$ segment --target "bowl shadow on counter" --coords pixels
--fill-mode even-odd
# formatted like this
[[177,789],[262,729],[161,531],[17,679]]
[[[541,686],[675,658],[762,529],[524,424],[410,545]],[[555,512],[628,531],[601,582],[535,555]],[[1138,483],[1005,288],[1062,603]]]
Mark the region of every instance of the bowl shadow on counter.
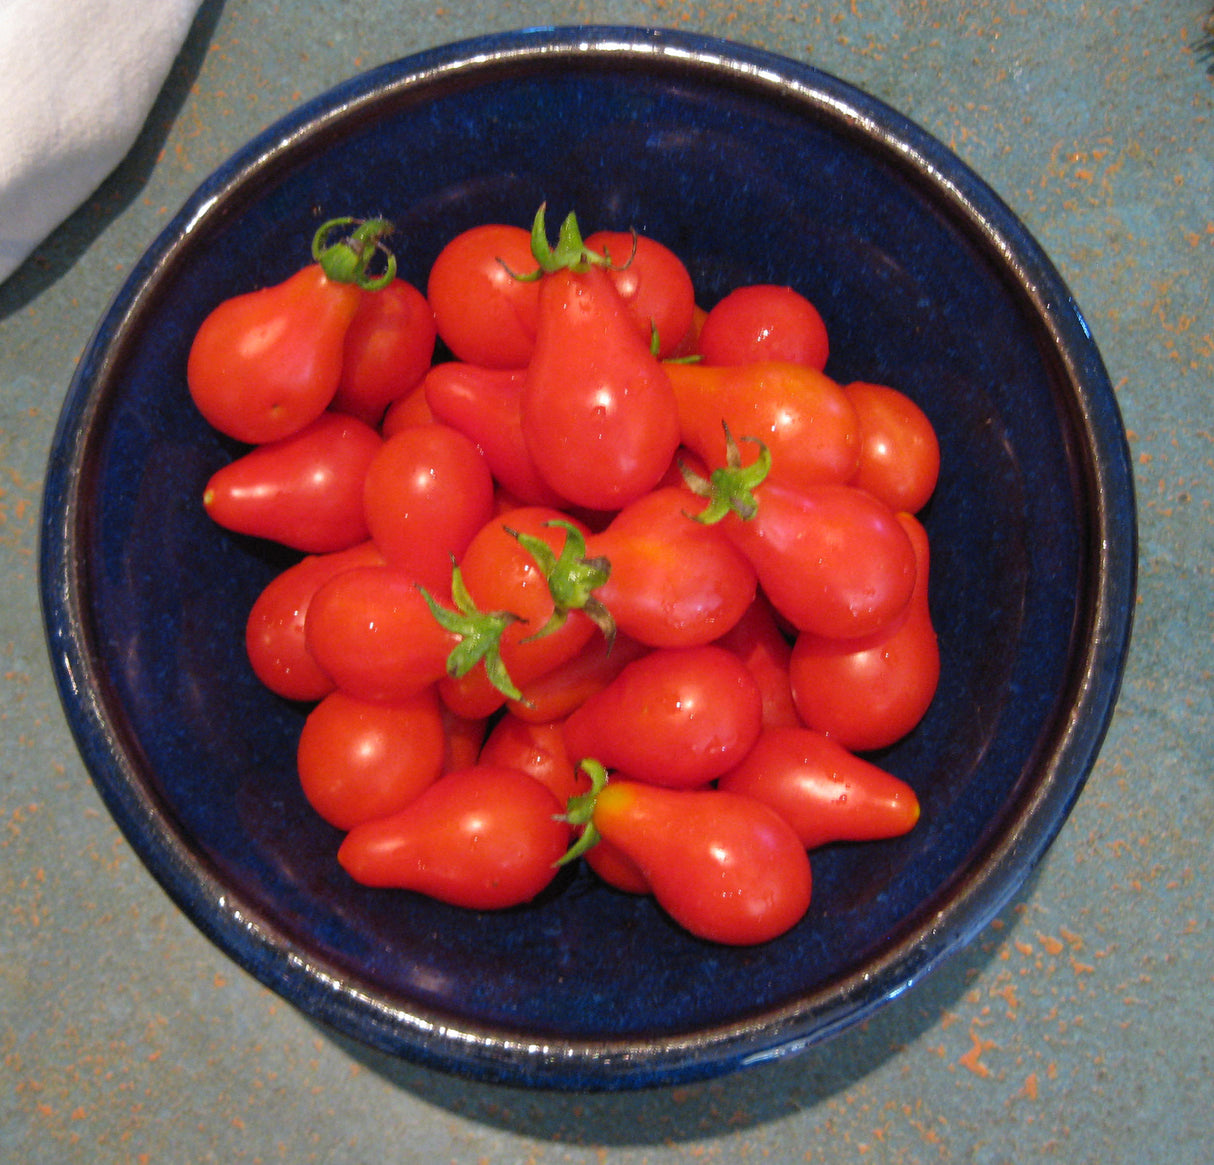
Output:
[[395,1086],[460,1118],[473,1120],[519,1136],[582,1147],[630,1147],[697,1141],[754,1128],[812,1108],[847,1090],[919,1041],[953,1010],[1013,934],[1049,856],[1045,856],[1018,891],[972,943],[949,957],[900,997],[826,1041],[792,1054],[712,1078],[687,1083],[615,1092],[575,1092],[528,1090],[449,1075],[387,1056],[318,1024],[318,1030],[353,1060]]

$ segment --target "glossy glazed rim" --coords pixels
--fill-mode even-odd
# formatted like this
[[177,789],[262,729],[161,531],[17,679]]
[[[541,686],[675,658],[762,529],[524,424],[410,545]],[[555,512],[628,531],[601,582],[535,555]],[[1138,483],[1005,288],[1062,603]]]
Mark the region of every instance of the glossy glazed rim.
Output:
[[[764,51],[697,34],[651,29],[588,26],[532,29],[474,38],[383,65],[312,100],[253,139],[203,183],[141,259],[98,327],[76,372],[54,437],[44,496],[40,561],[42,602],[52,665],[68,720],[88,769],[114,819],[152,874],[192,921],[239,965],[307,1014],[380,1051],[478,1078],[523,1086],[577,1090],[620,1089],[690,1081],[788,1055],[823,1041],[909,988],[943,959],[973,939],[1021,887],[1060,829],[1092,768],[1115,707],[1131,635],[1137,556],[1135,508],[1127,439],[1109,379],[1081,312],[1051,262],[1010,209],[945,146],[884,103],[817,69]],[[997,835],[941,896],[942,907],[867,965],[795,1001],[741,1022],[651,1039],[552,1040],[452,1020],[440,1012],[402,1008],[302,950],[257,908],[229,893],[218,870],[191,845],[140,769],[138,750],[99,675],[82,557],[95,423],[108,407],[123,350],[137,342],[140,320],[163,282],[172,278],[196,231],[285,166],[402,99],[526,71],[592,63],[655,69],[736,87],[829,123],[861,139],[934,195],[954,222],[983,249],[1026,303],[1072,391],[1072,422],[1084,441],[1079,469],[1093,510],[1085,570],[1093,584],[1077,646],[1073,700],[1032,788],[1024,791],[1012,827]]]

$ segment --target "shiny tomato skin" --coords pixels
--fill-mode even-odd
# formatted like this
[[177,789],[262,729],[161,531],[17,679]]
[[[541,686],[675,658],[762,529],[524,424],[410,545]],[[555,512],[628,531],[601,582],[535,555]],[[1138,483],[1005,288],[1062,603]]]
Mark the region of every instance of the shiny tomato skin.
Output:
[[656,331],[659,358],[666,359],[679,349],[694,322],[695,296],[692,279],[684,263],[674,252],[653,238],[629,232],[598,231],[585,239],[587,248],[596,253],[609,255],[612,263],[608,273],[633,317],[643,338],[648,342]]
[[594,595],[604,603],[622,632],[652,647],[687,647],[707,644],[738,622],[756,595],[756,571],[722,529],[690,520],[687,513],[696,511],[698,500],[682,487],[666,487],[653,490],[620,511],[605,530],[587,539],[589,555],[605,557],[611,564],[610,576]]
[[447,243],[432,264],[426,289],[441,339],[459,360],[491,368],[524,368],[532,355],[538,321],[539,283],[516,278],[536,270],[529,231],[507,224],[481,224],[460,233]]
[[745,663],[758,683],[762,695],[764,728],[801,725],[793,699],[790,679],[791,643],[784,633],[766,596],[760,593],[736,625],[715,641],[717,645],[733,652]]
[[363,483],[368,469],[383,443],[375,429],[353,417],[327,411],[303,429],[279,441],[260,445],[218,469],[207,482],[203,497],[204,508],[213,521],[231,531],[268,540],[310,554],[332,553],[368,540],[369,534],[363,506]]
[[490,732],[481,750],[479,760],[483,763],[518,769],[529,774],[549,788],[560,803],[566,805],[571,797],[588,792],[591,786],[589,776],[569,758],[560,722],[528,723],[507,712],[500,717]]
[[443,629],[435,619],[414,576],[398,566],[359,566],[331,578],[313,594],[305,624],[305,643],[309,653],[340,689],[357,698],[370,701],[394,702],[408,699],[445,676],[448,656],[458,643],[458,636]]
[[562,270],[546,275],[540,283],[540,313],[535,348],[527,368],[522,397],[522,425],[527,447],[543,480],[560,496],[577,506],[593,510],[617,510],[652,489],[666,472],[679,441],[677,405],[667,373],[637,329],[627,308],[606,272],[594,266],[585,272]]
[[330,408],[356,416],[371,426],[379,426],[389,404],[405,396],[420,383],[433,358],[436,336],[433,314],[423,294],[407,281],[397,278],[382,288],[364,293],[345,335],[341,376]]
[[762,360],[788,361],[819,370],[824,369],[829,355],[829,341],[826,326],[818,310],[807,298],[786,285],[756,284],[737,287],[709,310],[699,334],[698,350],[707,363],[729,365],[747,364]]
[[407,568],[427,588],[449,586],[453,557],[459,559],[476,533],[494,513],[494,487],[492,477],[479,449],[471,440],[451,427],[437,423],[404,428],[385,441],[365,473],[363,499],[365,516],[370,535],[389,561]]
[[599,834],[637,867],[658,904],[680,925],[701,939],[728,945],[752,945],[772,940],[792,928],[808,911],[813,885],[808,855],[790,825],[768,806],[754,799],[715,789],[676,790],[613,778],[597,797],[593,819]]
[[213,428],[241,442],[254,445],[283,439],[315,420],[330,405],[340,382],[345,335],[363,294],[355,285],[331,282],[316,263],[300,270],[282,283],[224,300],[205,318],[193,340],[187,362],[187,387],[196,406]]
[[558,818],[564,809],[549,789],[532,777],[516,769],[481,764],[441,776],[398,814],[357,825],[346,837],[338,850],[338,861],[354,880],[366,886],[412,890],[449,904],[476,910],[504,909],[531,901],[552,882],[570,839],[570,828]]
[[912,787],[878,766],[854,754],[833,739],[811,729],[792,727],[765,731],[742,763],[721,778],[717,787],[765,802],[789,822],[807,850],[838,841],[869,841],[900,836],[914,827],[920,815],[919,801]]
[[368,541],[355,547],[327,555],[309,556],[283,570],[264,587],[251,608],[246,623],[246,652],[256,677],[269,689],[285,699],[306,702],[320,700],[335,688],[334,682],[307,650],[305,640],[305,622],[311,599],[323,583],[356,566],[383,565],[384,559],[376,546]]
[[905,394],[889,386],[864,382],[851,382],[842,389],[856,409],[861,436],[860,454],[853,484],[873,494],[895,510],[916,513],[925,506],[933,494],[940,472],[940,451],[938,439],[930,420],[919,406]]
[[800,634],[794,644],[789,669],[794,699],[802,721],[854,751],[871,751],[895,744],[919,723],[934,698],[940,675],[940,652],[929,608],[929,545],[926,531],[913,515],[897,515],[914,547],[918,566],[915,588],[906,612],[890,629],[854,642],[834,641],[810,634]]
[[564,507],[566,501],[542,479],[526,446],[522,425],[522,395],[525,370],[486,368],[455,360],[434,365],[423,380],[423,388],[428,406],[434,418],[463,433],[479,447],[495,480],[524,504]]
[[656,649],[623,669],[609,685],[585,701],[564,723],[566,749],[576,764],[589,757],[638,781],[676,788],[691,788],[705,785],[741,761],[761,731],[762,703],[760,690],[749,670],[734,654],[712,645],[678,649]]
[[606,687],[628,664],[648,654],[649,648],[623,634],[617,634],[612,643],[602,636],[592,636],[576,656],[534,680],[520,685],[524,700],[507,700],[506,707],[512,714],[525,721],[534,723],[551,721],[565,718],[595,693]]
[[720,525],[754,566],[760,585],[775,609],[797,629],[831,639],[856,639],[887,629],[906,609],[915,583],[916,563],[913,545],[894,511],[868,493],[848,485],[823,485],[797,490],[766,481],[754,492],[759,504],[754,518],[744,519],[730,513]]
[[587,865],[600,879],[617,890],[636,895],[646,895],[650,893],[650,887],[637,865],[610,842],[600,838],[583,856]]
[[324,697],[307,716],[297,747],[297,769],[305,797],[318,814],[337,829],[348,830],[364,822],[389,815],[404,808],[440,775],[444,754],[444,729],[437,696],[432,689],[425,689],[413,697],[391,705],[358,700],[337,690]]
[[666,366],[679,406],[681,441],[713,468],[726,464],[726,426],[737,444],[742,464],[750,464],[758,457],[760,440],[771,454],[771,468],[766,480],[798,488],[821,484],[845,484],[855,476],[859,462],[861,435],[856,409],[839,384],[818,370],[788,362],[762,361],[733,368],[686,363]]

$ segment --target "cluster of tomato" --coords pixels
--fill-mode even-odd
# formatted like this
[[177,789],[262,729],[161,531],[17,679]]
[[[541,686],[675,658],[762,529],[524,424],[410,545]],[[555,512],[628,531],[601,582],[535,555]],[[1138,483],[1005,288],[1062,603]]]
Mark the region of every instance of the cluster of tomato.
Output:
[[532,229],[493,224],[459,233],[433,262],[425,294],[397,276],[383,221],[334,220],[315,234],[312,262],[283,283],[224,301],[202,324],[189,354],[188,385],[200,412],[220,431],[253,447],[212,476],[203,503],[219,525],[303,552],[258,597],[247,619],[247,652],[255,673],[275,694],[311,705],[298,743],[298,773],[309,804],[344,834],[337,857],[350,876],[368,886],[406,888],[476,910],[522,905],[546,890],[562,864],[580,858],[617,890],[652,895],[673,919],[698,937],[734,945],[765,942],[803,917],[811,894],[809,851],[826,843],[897,836],[915,825],[920,805],[912,788],[860,754],[894,743],[921,719],[935,692],[940,662],[927,604],[928,538],[915,516],[935,488],[940,453],[930,422],[910,398],[888,385],[839,384],[825,374],[828,334],[814,305],[789,287],[741,286],[707,312],[697,305],[688,269],[666,246],[635,232],[582,235],[571,213],[551,244],[540,209]]

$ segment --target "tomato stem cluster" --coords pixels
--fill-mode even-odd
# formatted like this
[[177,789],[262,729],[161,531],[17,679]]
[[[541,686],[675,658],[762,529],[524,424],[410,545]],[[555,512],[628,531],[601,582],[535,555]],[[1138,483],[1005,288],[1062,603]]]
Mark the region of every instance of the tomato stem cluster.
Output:
[[546,223],[546,204],[541,204],[533,220],[531,231],[531,250],[539,268],[534,272],[516,277],[526,281],[540,280],[544,274],[551,274],[561,270],[583,272],[594,266],[623,270],[631,262],[636,250],[638,236],[633,232],[633,252],[623,264],[616,264],[606,251],[600,253],[586,247],[575,212],[570,211],[560,226],[555,246],[549,241]]
[[565,813],[558,818],[581,831],[577,839],[557,862],[558,867],[574,862],[600,841],[600,835],[593,818],[598,797],[609,781],[607,770],[601,763],[591,757],[581,760],[579,767],[591,779],[591,788],[587,792],[570,798]]
[[[395,279],[397,265],[395,256],[381,241],[394,230],[393,224],[385,219],[360,220],[346,216],[328,220],[320,226],[313,237],[312,254],[314,261],[320,264],[327,278],[333,282],[353,284],[366,291],[381,290]],[[368,268],[377,251],[385,256],[385,270],[378,275],[370,275]],[[352,223],[356,227],[346,238],[331,243],[327,240],[333,232]]]
[[749,465],[742,465],[740,449],[727,424],[723,423],[726,445],[726,465],[713,470],[710,477],[706,479],[685,464],[680,463],[680,471],[689,488],[696,494],[709,500],[709,505],[697,515],[689,515],[703,524],[712,525],[722,520],[732,511],[744,520],[752,519],[758,511],[758,501],[753,492],[767,477],[772,467],[772,455],[767,445],[760,439],[747,436],[740,438],[758,446],[759,451],[757,459]]
[[479,662],[483,662],[487,676],[497,689],[510,699],[523,700],[523,695],[511,678],[500,654],[502,635],[506,627],[517,620],[518,616],[506,611],[481,612],[466,589],[459,566],[455,565],[452,572],[452,598],[457,610],[453,611],[440,605],[424,587],[419,588],[434,618],[446,630],[460,639],[447,658],[447,671],[452,678],[459,678],[468,674]]

